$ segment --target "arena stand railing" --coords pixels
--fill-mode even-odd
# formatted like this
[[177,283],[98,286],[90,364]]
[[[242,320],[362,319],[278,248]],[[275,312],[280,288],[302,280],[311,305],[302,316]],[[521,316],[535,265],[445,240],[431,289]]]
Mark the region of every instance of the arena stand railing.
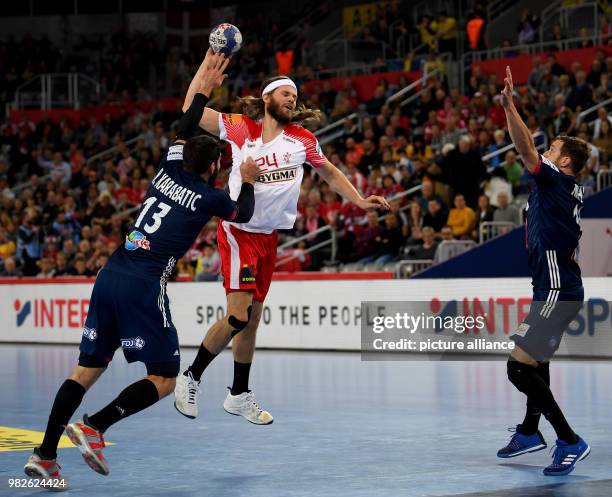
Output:
[[597,190],[598,192],[610,187],[612,187],[612,170],[603,171],[601,170],[597,173],[596,184]]
[[612,104],[612,97],[598,103],[587,109],[579,113],[576,118],[577,120],[577,126],[581,124],[585,117],[589,115],[603,107],[608,109]]
[[[515,223],[511,222],[488,221],[480,224],[479,229],[479,243],[481,244],[488,240],[502,235],[506,233],[517,226]],[[519,212],[523,211],[521,209]]]
[[14,110],[23,110],[29,108],[39,108],[44,111],[56,108],[67,108],[78,109],[98,100],[100,93],[100,83],[89,76],[82,73],[47,73],[36,75],[31,79],[17,87],[12,102],[6,102],[6,113],[7,117]]

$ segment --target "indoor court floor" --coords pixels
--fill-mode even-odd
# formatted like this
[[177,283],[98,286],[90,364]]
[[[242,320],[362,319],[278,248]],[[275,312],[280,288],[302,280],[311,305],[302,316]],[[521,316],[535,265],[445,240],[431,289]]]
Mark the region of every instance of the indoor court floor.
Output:
[[[76,448],[59,449],[59,462],[72,488],[68,495],[128,497],[136,496],[293,497],[321,496],[348,497],[449,496],[476,497],[610,497],[612,493],[612,445],[609,425],[612,412],[612,361],[554,361],[551,366],[551,385],[572,426],[592,447],[591,455],[567,477],[545,477],[540,470],[551,461],[548,449],[509,460],[497,459],[495,453],[512,435],[505,430],[521,421],[524,413],[524,398],[507,382],[505,360],[485,362],[438,362],[408,361],[362,362],[359,353],[257,351],[250,382],[261,405],[276,417],[272,426],[256,426],[224,412],[221,406],[232,378],[232,356],[227,350],[208,368],[201,386],[200,415],[195,421],[185,418],[174,409],[172,395],[150,409],[112,426],[105,436],[113,445],[104,450],[112,472],[105,478],[88,469]],[[78,346],[22,345],[0,345],[2,407],[0,411],[0,495],[25,496],[45,494],[45,489],[9,488],[8,478],[25,478],[22,468],[37,438],[44,429],[55,392],[77,360]],[[89,392],[77,415],[98,410],[129,384],[145,374],[141,364],[127,365],[119,351],[107,372]],[[540,426],[550,448],[555,442],[555,434],[544,419]],[[196,349],[183,349],[183,365],[194,359]]]

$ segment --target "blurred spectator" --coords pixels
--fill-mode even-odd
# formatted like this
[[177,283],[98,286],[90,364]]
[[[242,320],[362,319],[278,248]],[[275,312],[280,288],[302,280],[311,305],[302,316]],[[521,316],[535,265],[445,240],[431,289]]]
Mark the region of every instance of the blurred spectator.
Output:
[[8,238],[6,230],[4,227],[0,227],[0,260],[5,260],[10,257],[14,255],[16,251],[16,245],[14,241]]
[[553,71],[553,65],[548,61],[544,68],[543,73],[539,80],[537,87],[537,92],[546,95],[553,95],[557,93],[559,89],[559,77],[555,75]]
[[444,203],[441,197],[434,192],[434,187],[431,181],[424,181],[422,184],[421,195],[418,201],[421,207],[421,212],[426,213],[428,209],[428,205],[429,201],[436,199],[442,207]]
[[529,10],[524,10],[521,16],[520,22],[517,28],[518,34],[518,44],[521,45],[530,44],[536,41],[537,37],[537,33],[540,23],[539,17],[530,13]]
[[0,271],[0,277],[10,277],[14,278],[24,276],[20,269],[18,269],[14,259],[10,257],[3,260],[4,263],[2,268]]
[[367,224],[363,227],[362,227],[356,235],[353,247],[354,258],[359,261],[369,262],[371,256],[376,250],[376,244],[382,232],[382,229],[378,222],[378,216],[376,212],[371,211],[366,214]]
[[433,228],[429,226],[422,227],[422,233],[423,243],[415,249],[411,255],[411,258],[415,259],[422,260],[434,259],[436,251],[438,245],[434,237],[435,233]]
[[435,37],[437,30],[437,23],[433,20],[431,16],[426,14],[422,15],[417,26],[417,29],[420,35],[420,39],[422,44],[426,45],[430,49],[437,50],[437,42]]
[[464,195],[460,194],[457,194],[454,199],[454,207],[450,210],[447,223],[452,229],[452,232],[455,237],[467,237],[471,235],[476,223],[476,218],[475,213],[466,203]]
[[196,268],[196,281],[217,281],[219,276],[220,266],[220,256],[213,246],[206,244],[203,250],[202,255],[198,257]]
[[608,164],[612,158],[612,139],[611,124],[607,118],[599,123],[599,132],[597,138],[593,139],[593,144],[599,151],[600,163]]
[[505,222],[512,223],[518,226],[520,223],[519,213],[517,209],[513,205],[509,204],[509,199],[508,194],[504,192],[500,192],[497,197],[497,207],[493,214],[493,222]]
[[541,60],[539,57],[535,57],[532,61],[533,68],[529,75],[528,82],[527,84],[532,95],[536,95],[537,94],[540,82],[544,75],[544,69],[541,64]]
[[517,159],[515,151],[509,149],[505,156],[505,162],[503,166],[505,171],[508,182],[512,185],[513,191],[517,190],[520,184],[520,179],[523,169],[522,165]]
[[593,47],[593,41],[591,37],[588,29],[584,27],[580,29],[579,34],[580,40],[578,46],[578,48],[588,48]]
[[600,107],[597,112],[597,118],[593,124],[593,139],[597,139],[600,135],[601,125],[605,121],[612,125],[612,117],[608,113],[607,109],[604,107]]
[[593,89],[586,81],[586,75],[584,71],[581,70],[576,73],[576,84],[568,96],[566,104],[571,110],[578,112],[587,109],[593,105]]
[[423,214],[420,203],[416,202],[411,202],[409,212],[408,221],[410,228],[417,227],[421,228],[423,225]]
[[554,98],[554,109],[550,120],[549,121],[549,134],[552,136],[556,136],[560,134],[572,134],[575,125],[576,119],[571,109],[565,105],[565,100],[562,94],[557,94]]
[[502,168],[498,168],[493,171],[485,189],[485,193],[491,201],[491,203],[494,207],[498,206],[497,200],[500,192],[505,193],[508,197],[509,201],[511,201],[513,197],[512,192],[512,186],[508,181],[506,177],[506,171]]
[[[599,171],[600,167],[600,153],[598,148],[594,144],[589,142],[590,138],[586,130],[582,129],[578,132],[577,136],[586,142],[589,150],[589,158],[586,163],[584,168],[591,174],[595,174]],[[585,129],[587,127],[586,123],[582,123],[580,127],[583,128],[582,124],[584,124]]]
[[92,223],[100,225],[104,228],[107,228],[110,224],[111,216],[116,213],[116,209],[111,202],[111,193],[107,191],[103,191],[100,195],[91,212]]
[[441,164],[443,173],[447,183],[455,193],[462,194],[466,201],[468,206],[476,206],[478,197],[480,190],[480,182],[484,179],[486,172],[485,167],[478,153],[471,148],[472,143],[471,139],[467,134],[460,138],[458,148],[451,150]]
[[441,53],[450,52],[454,59],[456,55],[456,50],[458,30],[458,21],[453,17],[446,14],[447,13],[443,11],[438,14],[436,35],[438,42],[438,52]]
[[373,256],[368,261],[380,264],[385,264],[394,260],[398,256],[399,250],[402,245],[403,241],[402,233],[395,215],[389,213],[384,218],[385,225],[377,239],[378,246]]
[[451,241],[455,239],[453,233],[453,229],[449,226],[447,225],[442,228],[440,233],[441,241]]
[[52,278],[55,274],[54,265],[52,260],[44,256],[38,263],[39,270],[35,277],[40,278]]
[[64,253],[60,252],[55,255],[55,269],[54,276],[57,277],[62,276],[66,276],[70,274],[68,263],[67,259]]
[[548,41],[557,42],[554,48],[555,51],[559,51],[563,50],[563,46],[562,42],[567,38],[562,31],[560,24],[556,23],[554,25],[551,33],[547,40]]
[[486,23],[483,17],[478,11],[467,16],[469,17],[466,25],[466,29],[469,45],[472,50],[486,50],[485,31],[486,33],[485,25]]
[[440,233],[442,229],[446,224],[448,216],[446,212],[442,208],[442,204],[440,200],[436,199],[433,199],[428,202],[427,211],[424,216],[423,221],[423,225],[433,228],[436,233]]
[[[494,133],[494,143],[487,148],[487,153],[490,154],[498,152],[502,149],[508,145],[505,136],[505,132],[501,129],[497,129]],[[490,159],[490,166],[496,167],[502,164],[502,158],[503,154],[498,153]]]
[[82,255],[78,255],[75,259],[73,268],[69,272],[70,276],[81,277],[91,277],[95,276],[95,272],[87,267],[85,257]]
[[484,222],[489,222],[493,221],[493,217],[494,209],[490,204],[489,197],[483,194],[479,196],[478,201],[478,207],[475,213],[477,222],[476,229]]
[[38,272],[37,262],[40,258],[42,253],[41,245],[44,241],[44,234],[39,225],[34,223],[38,220],[34,216],[26,214],[21,224],[18,229],[17,250],[16,254],[19,259],[23,261],[23,271],[25,276],[35,276]]

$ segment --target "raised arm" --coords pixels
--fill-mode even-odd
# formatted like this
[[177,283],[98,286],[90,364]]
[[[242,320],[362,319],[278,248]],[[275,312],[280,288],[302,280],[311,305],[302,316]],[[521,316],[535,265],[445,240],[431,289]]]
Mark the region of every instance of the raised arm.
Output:
[[502,97],[502,105],[505,111],[509,133],[511,139],[528,170],[533,173],[537,168],[539,157],[533,139],[529,130],[521,118],[513,102],[513,89],[512,74],[508,65],[506,68],[506,77],[504,81],[505,86],[501,93]]
[[[196,73],[189,86],[182,109],[186,113],[191,105],[196,94],[201,93],[209,99],[214,89],[221,86],[228,75],[223,73],[227,67],[230,59],[221,54],[216,54],[209,48],[203,61]],[[207,107],[204,111],[199,122],[199,126],[215,136],[219,135],[219,127],[218,123],[219,113]],[[217,72],[214,75],[209,73],[214,70]]]

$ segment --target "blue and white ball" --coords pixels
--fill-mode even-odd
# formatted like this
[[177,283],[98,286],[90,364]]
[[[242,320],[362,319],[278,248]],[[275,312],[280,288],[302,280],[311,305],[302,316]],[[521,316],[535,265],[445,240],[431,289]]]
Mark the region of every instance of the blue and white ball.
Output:
[[223,53],[226,57],[238,51],[241,47],[242,41],[242,37],[241,33],[237,27],[229,23],[222,23],[212,29],[209,38],[209,43],[212,49],[216,53]]

